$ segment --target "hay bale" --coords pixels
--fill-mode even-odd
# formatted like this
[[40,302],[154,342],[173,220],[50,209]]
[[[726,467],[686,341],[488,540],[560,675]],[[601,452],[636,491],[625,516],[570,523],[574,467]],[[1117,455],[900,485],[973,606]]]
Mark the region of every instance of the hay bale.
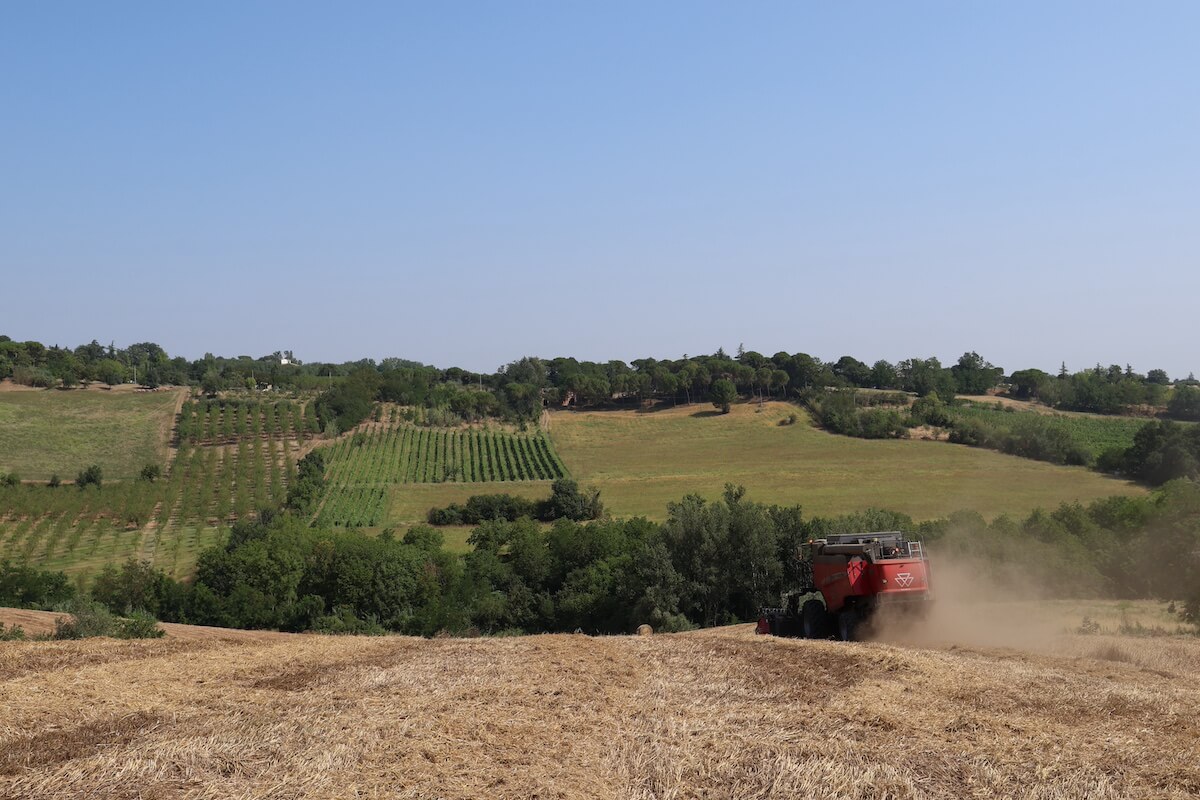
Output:
[[653,634],[653,628],[647,624],[639,625],[636,631],[637,635],[642,636],[649,636]]

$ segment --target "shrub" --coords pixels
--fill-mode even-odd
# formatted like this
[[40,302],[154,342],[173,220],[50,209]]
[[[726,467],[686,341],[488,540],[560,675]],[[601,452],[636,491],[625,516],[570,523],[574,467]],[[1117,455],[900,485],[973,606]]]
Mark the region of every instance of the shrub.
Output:
[[25,640],[26,636],[22,627],[17,625],[11,626],[6,629],[3,623],[0,623],[0,641],[18,641]]
[[316,618],[309,632],[331,635],[365,635],[380,636],[385,635],[389,632],[380,625],[377,618],[373,615],[369,615],[365,620],[356,616],[352,608],[344,606],[340,606],[334,610],[333,614],[323,615]]
[[166,634],[159,626],[156,619],[146,611],[134,611],[125,618],[117,620],[117,626],[112,635],[116,638],[123,639],[138,639],[161,638]]
[[139,480],[146,482],[152,483],[156,482],[161,475],[161,469],[158,464],[148,463],[141,468],[139,475]]
[[95,485],[98,489],[102,487],[102,468],[96,463],[77,473],[76,481],[76,485],[79,489],[83,489],[90,485]]
[[950,427],[953,421],[944,403],[938,398],[937,393],[931,393],[926,396],[918,399],[914,402],[910,412],[913,421],[919,425],[927,425],[937,427]]
[[79,600],[69,604],[63,609],[71,615],[68,619],[57,618],[53,638],[57,640],[71,640],[102,636],[109,636],[116,627],[116,619],[108,609],[98,602]]
[[73,640],[103,636],[122,639],[160,638],[166,634],[158,625],[153,616],[143,611],[132,612],[127,618],[116,617],[102,604],[94,601],[76,600],[64,608],[70,615],[69,619],[59,618],[56,622],[55,631],[52,638],[59,640]]

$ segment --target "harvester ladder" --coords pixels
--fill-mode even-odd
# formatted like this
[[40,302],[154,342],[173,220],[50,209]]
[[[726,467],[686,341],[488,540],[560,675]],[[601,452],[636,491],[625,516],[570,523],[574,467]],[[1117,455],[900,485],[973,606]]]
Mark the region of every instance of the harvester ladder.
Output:
[[912,556],[923,560],[924,558],[922,542],[916,541],[911,541],[907,543],[909,556]]

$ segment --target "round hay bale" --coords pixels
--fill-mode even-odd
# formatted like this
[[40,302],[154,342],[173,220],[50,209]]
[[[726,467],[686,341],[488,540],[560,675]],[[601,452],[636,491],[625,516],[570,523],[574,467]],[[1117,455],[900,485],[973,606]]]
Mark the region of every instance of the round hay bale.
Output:
[[653,629],[650,625],[646,624],[640,624],[636,630],[637,635],[642,636],[649,636],[653,634]]

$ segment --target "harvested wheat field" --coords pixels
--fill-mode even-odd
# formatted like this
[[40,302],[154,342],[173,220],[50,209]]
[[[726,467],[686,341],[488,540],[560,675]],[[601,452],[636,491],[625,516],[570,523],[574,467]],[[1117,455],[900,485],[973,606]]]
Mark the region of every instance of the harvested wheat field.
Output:
[[259,640],[169,637],[158,641],[17,642],[0,645],[0,796],[8,798],[298,798],[302,797],[519,798],[965,798],[1191,798],[1200,794],[1200,642],[1192,638],[1062,637],[1055,652],[794,641],[753,636],[750,625],[691,634],[595,638],[565,635],[502,639],[335,638],[304,636]]

